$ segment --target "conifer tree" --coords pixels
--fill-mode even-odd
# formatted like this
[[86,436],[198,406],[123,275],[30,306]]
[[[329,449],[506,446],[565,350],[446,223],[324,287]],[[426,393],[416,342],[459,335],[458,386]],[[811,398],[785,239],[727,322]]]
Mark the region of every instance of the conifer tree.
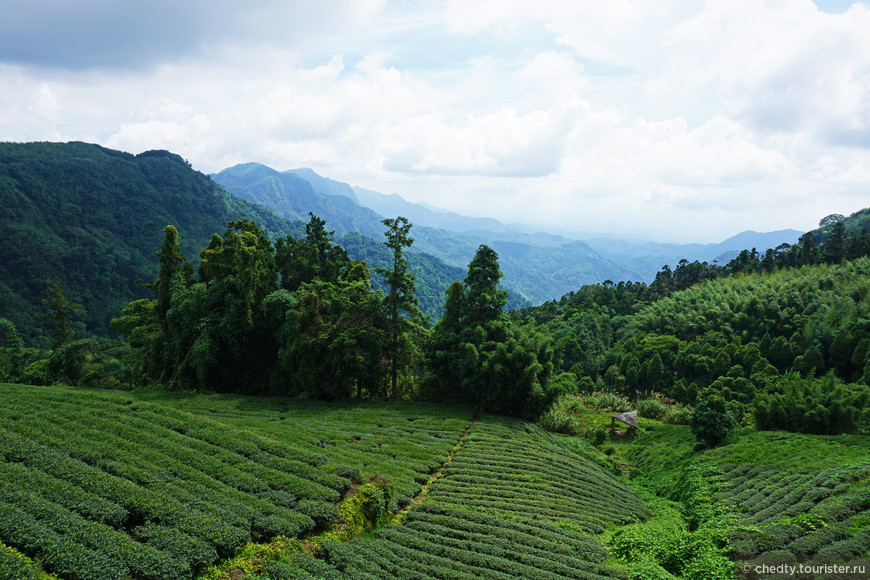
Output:
[[161,249],[155,253],[159,259],[159,266],[158,277],[153,287],[157,297],[157,316],[163,326],[166,315],[171,306],[172,284],[178,279],[178,275],[183,273],[186,259],[180,249],[178,231],[173,225],[167,225],[164,230],[164,237]]
[[[381,222],[387,227],[384,244],[393,251],[391,268],[377,268],[376,273],[382,275],[389,290],[385,300],[390,314],[390,350],[391,382],[390,399],[398,400],[398,376],[400,367],[404,368],[408,363],[409,356],[414,349],[408,338],[410,322],[419,323],[423,321],[423,316],[419,309],[414,274],[409,271],[407,259],[403,256],[404,248],[410,248],[414,240],[408,235],[412,226],[406,218],[400,216],[394,219],[385,219]],[[403,317],[404,312],[410,319]]]

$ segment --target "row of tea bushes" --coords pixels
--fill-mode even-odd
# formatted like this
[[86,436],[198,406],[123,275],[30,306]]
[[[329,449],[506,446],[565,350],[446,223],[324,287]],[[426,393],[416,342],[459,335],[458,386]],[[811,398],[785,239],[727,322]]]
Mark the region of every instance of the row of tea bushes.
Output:
[[441,477],[432,482],[427,498],[401,518],[403,523],[387,525],[373,536],[345,542],[323,542],[319,547],[320,560],[301,553],[269,573],[271,578],[297,578],[310,574],[325,578],[448,578],[452,579],[577,578],[587,579],[626,578],[626,571],[605,564],[609,553],[599,540],[591,535],[614,523],[642,520],[649,514],[642,500],[598,464],[566,448],[537,427],[525,421],[487,416],[475,421]]

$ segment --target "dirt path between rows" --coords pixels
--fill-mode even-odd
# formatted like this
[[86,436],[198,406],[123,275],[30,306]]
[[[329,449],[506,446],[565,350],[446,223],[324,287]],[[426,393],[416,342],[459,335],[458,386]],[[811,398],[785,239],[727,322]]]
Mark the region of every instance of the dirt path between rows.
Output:
[[405,508],[393,515],[389,522],[396,524],[401,524],[408,513],[414,508],[422,503],[428,495],[431,485],[443,476],[444,471],[451,463],[456,454],[461,450],[468,436],[479,419],[480,414],[478,410],[473,417],[458,441],[451,450],[445,460],[437,471],[431,475],[420,491]]

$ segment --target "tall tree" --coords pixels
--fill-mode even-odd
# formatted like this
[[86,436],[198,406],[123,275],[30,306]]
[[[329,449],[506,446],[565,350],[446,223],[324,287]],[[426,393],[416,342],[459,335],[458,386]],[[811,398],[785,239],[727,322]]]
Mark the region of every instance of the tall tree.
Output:
[[[399,369],[407,364],[408,355],[413,351],[413,344],[406,340],[411,321],[418,324],[423,321],[423,316],[417,304],[415,276],[408,269],[408,263],[403,254],[405,248],[410,248],[414,240],[408,235],[412,226],[406,218],[400,216],[394,219],[385,219],[381,221],[387,228],[384,235],[387,239],[384,243],[393,253],[391,268],[377,268],[376,272],[384,277],[384,282],[390,289],[385,301],[390,314],[391,325],[390,329],[391,399],[395,401],[398,397],[398,377]],[[407,314],[410,319],[402,317],[403,312]]]
[[381,300],[382,293],[372,293],[367,266],[362,262],[354,262],[335,284],[319,280],[303,284],[297,291],[282,328],[279,352],[282,375],[290,379],[284,391],[288,394],[304,393],[321,398],[340,400],[355,396],[380,394],[386,376],[385,341],[387,326]]
[[799,237],[799,242],[800,248],[798,256],[799,265],[808,265],[815,264],[818,258],[817,253],[816,242],[812,232],[808,232]]
[[17,379],[23,360],[23,342],[16,328],[12,322],[4,318],[0,318],[0,327],[5,335],[6,348],[7,354],[0,350],[0,381],[15,380]]
[[332,242],[333,231],[326,230],[325,221],[309,212],[310,220],[306,227],[306,237],[297,241],[291,236],[277,240],[275,250],[275,259],[277,270],[281,280],[281,287],[291,291],[297,290],[301,285],[317,279],[334,284],[338,280],[340,272],[351,264],[346,251]]
[[42,314],[41,318],[48,321],[53,324],[55,328],[53,333],[55,340],[52,348],[55,349],[72,340],[76,334],[72,327],[73,316],[77,313],[82,312],[83,308],[81,304],[73,302],[66,298],[65,290],[63,286],[59,281],[54,280],[50,289],[51,298],[41,301],[50,307],[49,312]]
[[551,338],[514,327],[504,312],[506,293],[497,287],[501,274],[497,252],[481,244],[470,264],[464,284],[456,280],[448,289],[444,315],[431,331],[426,347],[429,366],[434,376],[429,385],[431,398],[464,401],[490,412],[532,417],[542,410],[555,395],[550,382],[554,354]]
[[186,259],[180,249],[178,231],[173,225],[167,225],[164,230],[164,237],[161,250],[155,253],[159,259],[159,266],[158,277],[153,287],[157,297],[157,315],[162,325],[165,321],[166,315],[171,305],[172,285],[179,282],[179,276],[183,276],[185,272]]
[[831,228],[822,248],[826,263],[840,263],[843,259],[846,252],[846,233],[844,221],[838,221],[831,226]]
[[485,324],[500,318],[507,303],[507,291],[500,289],[498,286],[503,274],[499,268],[498,255],[494,250],[485,245],[480,245],[468,267],[468,272],[464,282],[466,290],[465,294],[466,324],[472,326]]

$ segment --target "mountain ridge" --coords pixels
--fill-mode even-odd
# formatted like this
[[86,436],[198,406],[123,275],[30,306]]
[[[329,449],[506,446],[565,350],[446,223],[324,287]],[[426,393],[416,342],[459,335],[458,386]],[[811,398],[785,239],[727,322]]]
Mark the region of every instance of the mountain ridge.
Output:
[[[210,176],[233,193],[269,207],[285,217],[294,216],[301,220],[300,207],[307,203],[341,235],[355,228],[367,236],[379,228],[381,219],[398,215],[408,218],[414,226],[415,247],[457,267],[464,268],[480,244],[486,244],[498,251],[506,285],[521,291],[531,303],[540,303],[557,298],[583,285],[612,280],[650,282],[664,265],[675,267],[681,259],[722,262],[728,255],[754,245],[761,251],[788,241],[794,242],[801,233],[793,230],[765,233],[742,232],[716,244],[675,244],[633,241],[603,237],[588,239],[576,239],[549,232],[530,232],[534,227],[518,224],[505,224],[495,219],[465,216],[427,204],[409,202],[397,193],[386,194],[360,187],[355,187],[323,177],[310,169],[281,172],[268,168],[271,176],[290,175],[309,180],[310,190],[301,186],[277,188],[274,183],[253,173],[243,163]],[[349,189],[357,195],[354,204],[346,194]],[[757,239],[755,244],[740,245]]]

